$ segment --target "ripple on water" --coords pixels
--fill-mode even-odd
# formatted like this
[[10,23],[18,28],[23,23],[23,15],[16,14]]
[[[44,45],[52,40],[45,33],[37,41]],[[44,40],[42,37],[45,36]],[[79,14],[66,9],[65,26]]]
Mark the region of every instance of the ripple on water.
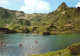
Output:
[[[78,43],[80,40],[80,36],[79,38],[80,34],[68,34],[54,35],[50,35],[44,36],[36,34],[37,35],[33,34],[29,34],[21,33],[16,33],[14,34],[4,34],[0,35],[0,41],[5,42],[6,43],[6,47],[5,48],[1,48],[0,46],[0,56],[21,56],[35,54],[41,54],[45,53],[49,51],[54,51],[59,50],[65,48],[70,45],[74,43]],[[23,45],[20,49],[19,44],[23,44]],[[38,43],[35,43],[35,41],[38,41]]]

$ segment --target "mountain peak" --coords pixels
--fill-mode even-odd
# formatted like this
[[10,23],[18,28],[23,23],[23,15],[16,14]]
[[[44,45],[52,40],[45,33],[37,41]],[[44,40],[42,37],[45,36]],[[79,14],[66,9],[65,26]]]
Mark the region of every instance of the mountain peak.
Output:
[[69,8],[68,7],[64,1],[58,8],[58,10],[63,9]]
[[60,5],[62,6],[66,6],[66,3],[64,2]]

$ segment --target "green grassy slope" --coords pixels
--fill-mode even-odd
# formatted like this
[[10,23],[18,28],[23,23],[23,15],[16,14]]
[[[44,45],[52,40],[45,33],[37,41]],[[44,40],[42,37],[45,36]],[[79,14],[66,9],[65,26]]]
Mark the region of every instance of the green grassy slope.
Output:
[[62,3],[58,8],[56,11],[52,12],[41,18],[42,17],[38,17],[38,20],[37,18],[33,19],[31,19],[28,21],[33,20],[30,22],[34,22],[32,26],[36,27],[40,27],[35,31],[38,33],[39,33],[43,32],[41,33],[46,32],[50,32],[51,34],[55,34],[68,33],[79,33],[80,31],[80,8],[78,7],[79,8],[74,8],[70,7],[72,8],[68,7],[65,3]]
[[[28,29],[30,33],[45,34],[57,34],[72,33],[80,33],[80,7],[77,8],[69,7],[64,3],[63,3],[57,8],[58,9],[48,14],[36,14],[38,13],[30,14],[25,14],[24,12],[20,11],[15,11],[2,8],[0,8],[0,28],[5,28],[3,27],[10,29],[10,30],[14,30],[18,32],[20,32],[20,28],[22,31],[22,29],[27,28]],[[24,32],[23,30],[22,32]]]

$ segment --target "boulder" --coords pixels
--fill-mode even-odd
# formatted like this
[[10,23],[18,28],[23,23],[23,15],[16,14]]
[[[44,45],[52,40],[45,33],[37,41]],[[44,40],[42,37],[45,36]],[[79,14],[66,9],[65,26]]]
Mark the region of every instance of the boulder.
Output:
[[46,31],[41,34],[45,35],[51,35],[49,31]]
[[77,44],[73,45],[69,47],[70,51],[71,54],[74,55],[80,55],[80,44]]

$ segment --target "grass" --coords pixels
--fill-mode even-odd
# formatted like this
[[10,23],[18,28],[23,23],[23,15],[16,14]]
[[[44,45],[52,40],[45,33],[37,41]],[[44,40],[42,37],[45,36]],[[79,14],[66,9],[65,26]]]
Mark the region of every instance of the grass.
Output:
[[[22,17],[20,15],[16,16],[15,13],[16,15],[17,11],[13,11],[7,10],[3,8],[0,8],[0,28],[5,28],[5,27],[11,30],[13,30],[19,32],[19,29],[28,28],[31,33],[35,33],[34,32],[32,29],[35,27],[39,27],[34,31],[38,34],[42,34],[45,30],[47,33],[47,31],[51,33],[52,34],[60,34],[75,33],[80,33],[80,9],[79,11],[80,8],[79,7],[77,8],[68,7],[65,3],[63,3],[58,7],[59,8],[54,11],[48,14],[36,14],[38,13],[30,14],[26,14],[27,15],[26,19],[23,19],[26,17],[24,16],[24,18],[19,19],[18,18]],[[53,28],[49,26],[55,26],[56,28],[53,27]],[[24,13],[23,14],[24,15],[26,15]],[[22,15],[22,13],[20,14]]]

